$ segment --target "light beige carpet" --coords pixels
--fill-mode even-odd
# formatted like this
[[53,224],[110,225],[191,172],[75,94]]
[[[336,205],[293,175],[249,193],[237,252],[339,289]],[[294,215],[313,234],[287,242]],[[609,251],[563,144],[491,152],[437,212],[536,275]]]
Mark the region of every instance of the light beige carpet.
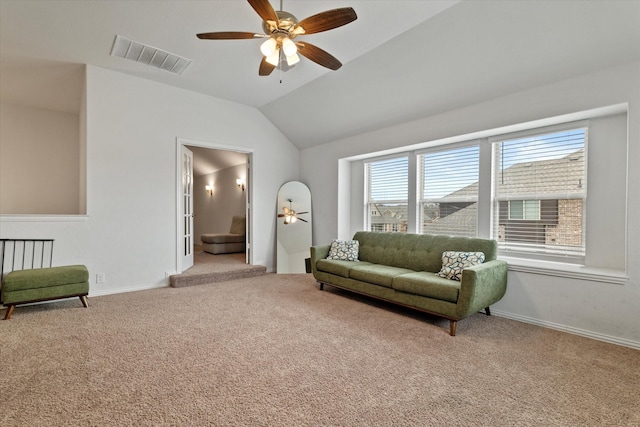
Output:
[[5,426],[170,426],[538,426],[637,426],[640,422],[638,392],[640,388],[640,352],[634,350],[480,313],[459,323],[457,337],[447,335],[448,321],[375,302],[332,289],[320,292],[310,275],[266,275],[260,277],[182,288],[167,288],[92,298],[88,309],[82,308],[78,299],[16,309],[11,321],[0,321],[0,425]]

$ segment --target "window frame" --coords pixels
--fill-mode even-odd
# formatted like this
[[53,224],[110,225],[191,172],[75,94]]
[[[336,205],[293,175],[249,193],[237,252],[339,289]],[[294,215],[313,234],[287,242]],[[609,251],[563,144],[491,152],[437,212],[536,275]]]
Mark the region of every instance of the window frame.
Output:
[[[539,221],[541,218],[541,199],[514,199],[512,200],[507,200],[508,204],[508,220],[533,221]],[[535,218],[529,218],[526,214],[527,210],[526,206],[527,202],[533,202],[537,202],[536,212],[537,214]],[[512,206],[511,208],[513,202],[522,202],[522,209],[521,207],[522,217],[520,218],[514,218],[512,215]]]
[[[364,229],[370,231],[379,231],[408,232],[409,226],[409,206],[411,198],[409,188],[410,153],[399,153],[394,155],[379,157],[368,159],[363,162],[364,166],[364,184],[365,188],[364,195]],[[397,198],[383,199],[375,200],[371,198],[371,193],[370,170],[371,164],[376,163],[393,160],[399,160],[405,158],[407,161],[406,199]],[[400,224],[390,224],[390,227],[383,227],[383,230],[374,230],[374,225],[372,220],[374,208],[374,205],[402,205],[406,206],[404,219],[405,217],[404,227]]]
[[[415,153],[417,163],[416,180],[417,184],[416,207],[416,232],[420,234],[429,234],[429,231],[424,229],[424,219],[425,203],[466,203],[475,204],[477,209],[480,202],[481,151],[482,149],[480,140],[471,140],[458,143],[439,146],[417,151]],[[478,186],[474,197],[466,196],[452,197],[448,197],[450,194],[443,197],[424,197],[425,170],[424,157],[426,155],[437,153],[456,152],[454,151],[477,148],[477,169],[476,174]],[[479,215],[475,214],[475,232],[472,234],[461,233],[456,235],[468,237],[478,237],[480,232]]]
[[[527,244],[515,242],[508,242],[498,241],[498,255],[504,257],[514,257],[523,259],[549,261],[570,264],[583,265],[587,255],[586,240],[587,242],[586,226],[587,216],[586,201],[588,194],[587,178],[588,174],[588,145],[590,124],[589,120],[579,120],[548,126],[535,127],[522,131],[495,135],[487,139],[492,155],[491,165],[493,178],[491,183],[492,187],[491,203],[493,207],[491,217],[490,238],[499,240],[500,230],[496,228],[499,221],[499,203],[510,200],[519,200],[521,195],[511,198],[496,194],[496,178],[499,171],[496,145],[510,141],[581,129],[585,130],[583,150],[584,150],[584,169],[581,184],[585,187],[583,191],[573,193],[537,194],[534,199],[545,200],[581,200],[581,244],[579,248],[571,245],[539,244]],[[536,220],[522,219],[518,219],[514,221],[533,222]],[[533,200],[523,196],[522,200]],[[543,211],[540,205],[539,214]]]

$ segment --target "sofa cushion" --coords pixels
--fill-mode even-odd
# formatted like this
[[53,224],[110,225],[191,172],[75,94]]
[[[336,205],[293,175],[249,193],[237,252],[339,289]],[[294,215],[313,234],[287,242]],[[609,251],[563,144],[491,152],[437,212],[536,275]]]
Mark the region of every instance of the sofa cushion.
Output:
[[215,243],[219,244],[230,243],[245,243],[245,235],[235,234],[205,234],[200,236],[203,243]]
[[231,225],[229,233],[234,234],[246,235],[246,217],[244,216],[233,216]]
[[484,262],[485,256],[483,252],[468,252],[446,251],[442,253],[442,269],[436,274],[440,277],[460,281],[462,277],[462,273],[463,269],[472,266],[481,264]]
[[332,242],[327,258],[327,259],[331,260],[354,261],[358,261],[359,249],[359,242],[356,240],[337,240],[337,239]]
[[346,278],[350,277],[349,274],[351,268],[355,265],[370,265],[370,263],[364,262],[345,261],[337,260],[321,259],[317,261],[316,266],[317,270],[341,276]]
[[413,272],[412,270],[378,264],[372,264],[360,262],[350,268],[349,277],[353,279],[391,288],[392,284],[393,278],[400,275]]
[[439,277],[435,273],[427,272],[413,272],[394,277],[392,284],[392,288],[396,290],[417,295],[428,297],[451,302],[457,302],[459,291],[461,286],[460,282]]
[[29,289],[47,288],[64,285],[77,284],[86,284],[88,289],[89,274],[87,268],[83,265],[73,265],[69,266],[64,266],[11,271],[2,282],[2,287],[3,293]]
[[359,240],[359,260],[379,264],[387,265],[419,271],[438,272],[442,266],[442,255],[443,251],[483,252],[485,256],[485,262],[495,260],[497,255],[497,244],[496,240],[438,235],[401,233],[397,232],[379,232],[359,231],[354,234],[353,240]]

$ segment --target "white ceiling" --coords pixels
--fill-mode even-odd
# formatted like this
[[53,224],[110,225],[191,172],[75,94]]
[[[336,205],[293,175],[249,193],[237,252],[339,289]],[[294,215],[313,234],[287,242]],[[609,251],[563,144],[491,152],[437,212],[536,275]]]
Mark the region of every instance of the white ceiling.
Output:
[[[316,1],[284,0],[284,8],[301,19],[328,9],[352,6],[359,16],[354,23],[326,32],[305,37],[308,41],[332,53],[345,64],[339,71],[330,71],[306,59],[285,74],[275,71],[270,77],[258,77],[260,40],[213,41],[196,39],[195,33],[215,31],[261,31],[261,20],[247,2],[238,0],[142,1],[0,0],[0,97],[4,103],[42,103],[41,107],[71,112],[79,108],[83,64],[96,65],[259,108],[297,147],[304,148],[467,105],[587,72],[640,59],[640,1],[425,1],[375,0]],[[117,34],[194,60],[181,76],[108,55]],[[273,7],[279,9],[279,1],[272,0]]]
[[[281,77],[277,71],[268,77],[258,77],[260,39],[220,41],[196,39],[196,33],[218,31],[235,31],[262,32],[262,21],[248,2],[237,0],[223,1],[207,0],[173,1],[111,0],[107,1],[47,0],[0,0],[0,45],[3,60],[24,57],[69,63],[91,64],[113,69],[248,105],[260,107],[331,71],[305,60]],[[335,1],[312,1],[284,0],[283,8],[301,19],[329,9],[352,6],[360,18],[347,26],[305,37],[310,42],[328,51],[346,63],[459,1],[369,1],[357,0]],[[109,56],[116,34],[188,58],[194,61],[181,76]],[[275,9],[279,9],[279,1],[271,0]]]
[[186,147],[194,153],[193,166],[193,170],[194,176],[198,176],[207,175],[224,169],[247,163],[247,154],[232,151],[206,148],[195,146],[188,146]]

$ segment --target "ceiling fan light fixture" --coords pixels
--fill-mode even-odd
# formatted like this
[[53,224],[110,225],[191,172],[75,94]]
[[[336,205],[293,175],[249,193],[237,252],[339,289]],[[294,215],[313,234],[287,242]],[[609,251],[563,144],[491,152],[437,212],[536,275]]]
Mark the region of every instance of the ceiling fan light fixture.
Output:
[[286,57],[287,65],[292,66],[296,64],[300,61],[300,58],[298,54],[297,56],[297,53],[292,54],[294,55],[287,55]]
[[261,44],[260,49],[261,53],[266,57],[268,57],[274,54],[274,53],[277,49],[277,43],[275,39],[270,37],[265,42]]
[[284,53],[287,57],[295,55],[297,52],[297,47],[293,41],[290,38],[286,37],[282,40],[282,48]]
[[282,10],[282,0],[280,2],[280,11],[275,11],[269,0],[248,0],[249,4],[255,10],[262,20],[263,34],[253,32],[231,31],[221,31],[195,34],[199,39],[214,40],[235,40],[244,39],[267,38],[260,46],[260,50],[263,56],[258,71],[259,76],[268,76],[276,68],[282,71],[287,71],[300,61],[298,53],[321,66],[333,70],[339,69],[342,65],[340,61],[329,53],[309,43],[297,43],[293,41],[299,36],[319,33],[337,28],[347,24],[358,18],[352,7],[343,7],[318,13],[300,21],[293,15]]
[[278,66],[279,65],[280,57],[280,50],[281,49],[277,48],[276,49],[271,55],[267,56],[266,57],[266,62],[274,66]]

